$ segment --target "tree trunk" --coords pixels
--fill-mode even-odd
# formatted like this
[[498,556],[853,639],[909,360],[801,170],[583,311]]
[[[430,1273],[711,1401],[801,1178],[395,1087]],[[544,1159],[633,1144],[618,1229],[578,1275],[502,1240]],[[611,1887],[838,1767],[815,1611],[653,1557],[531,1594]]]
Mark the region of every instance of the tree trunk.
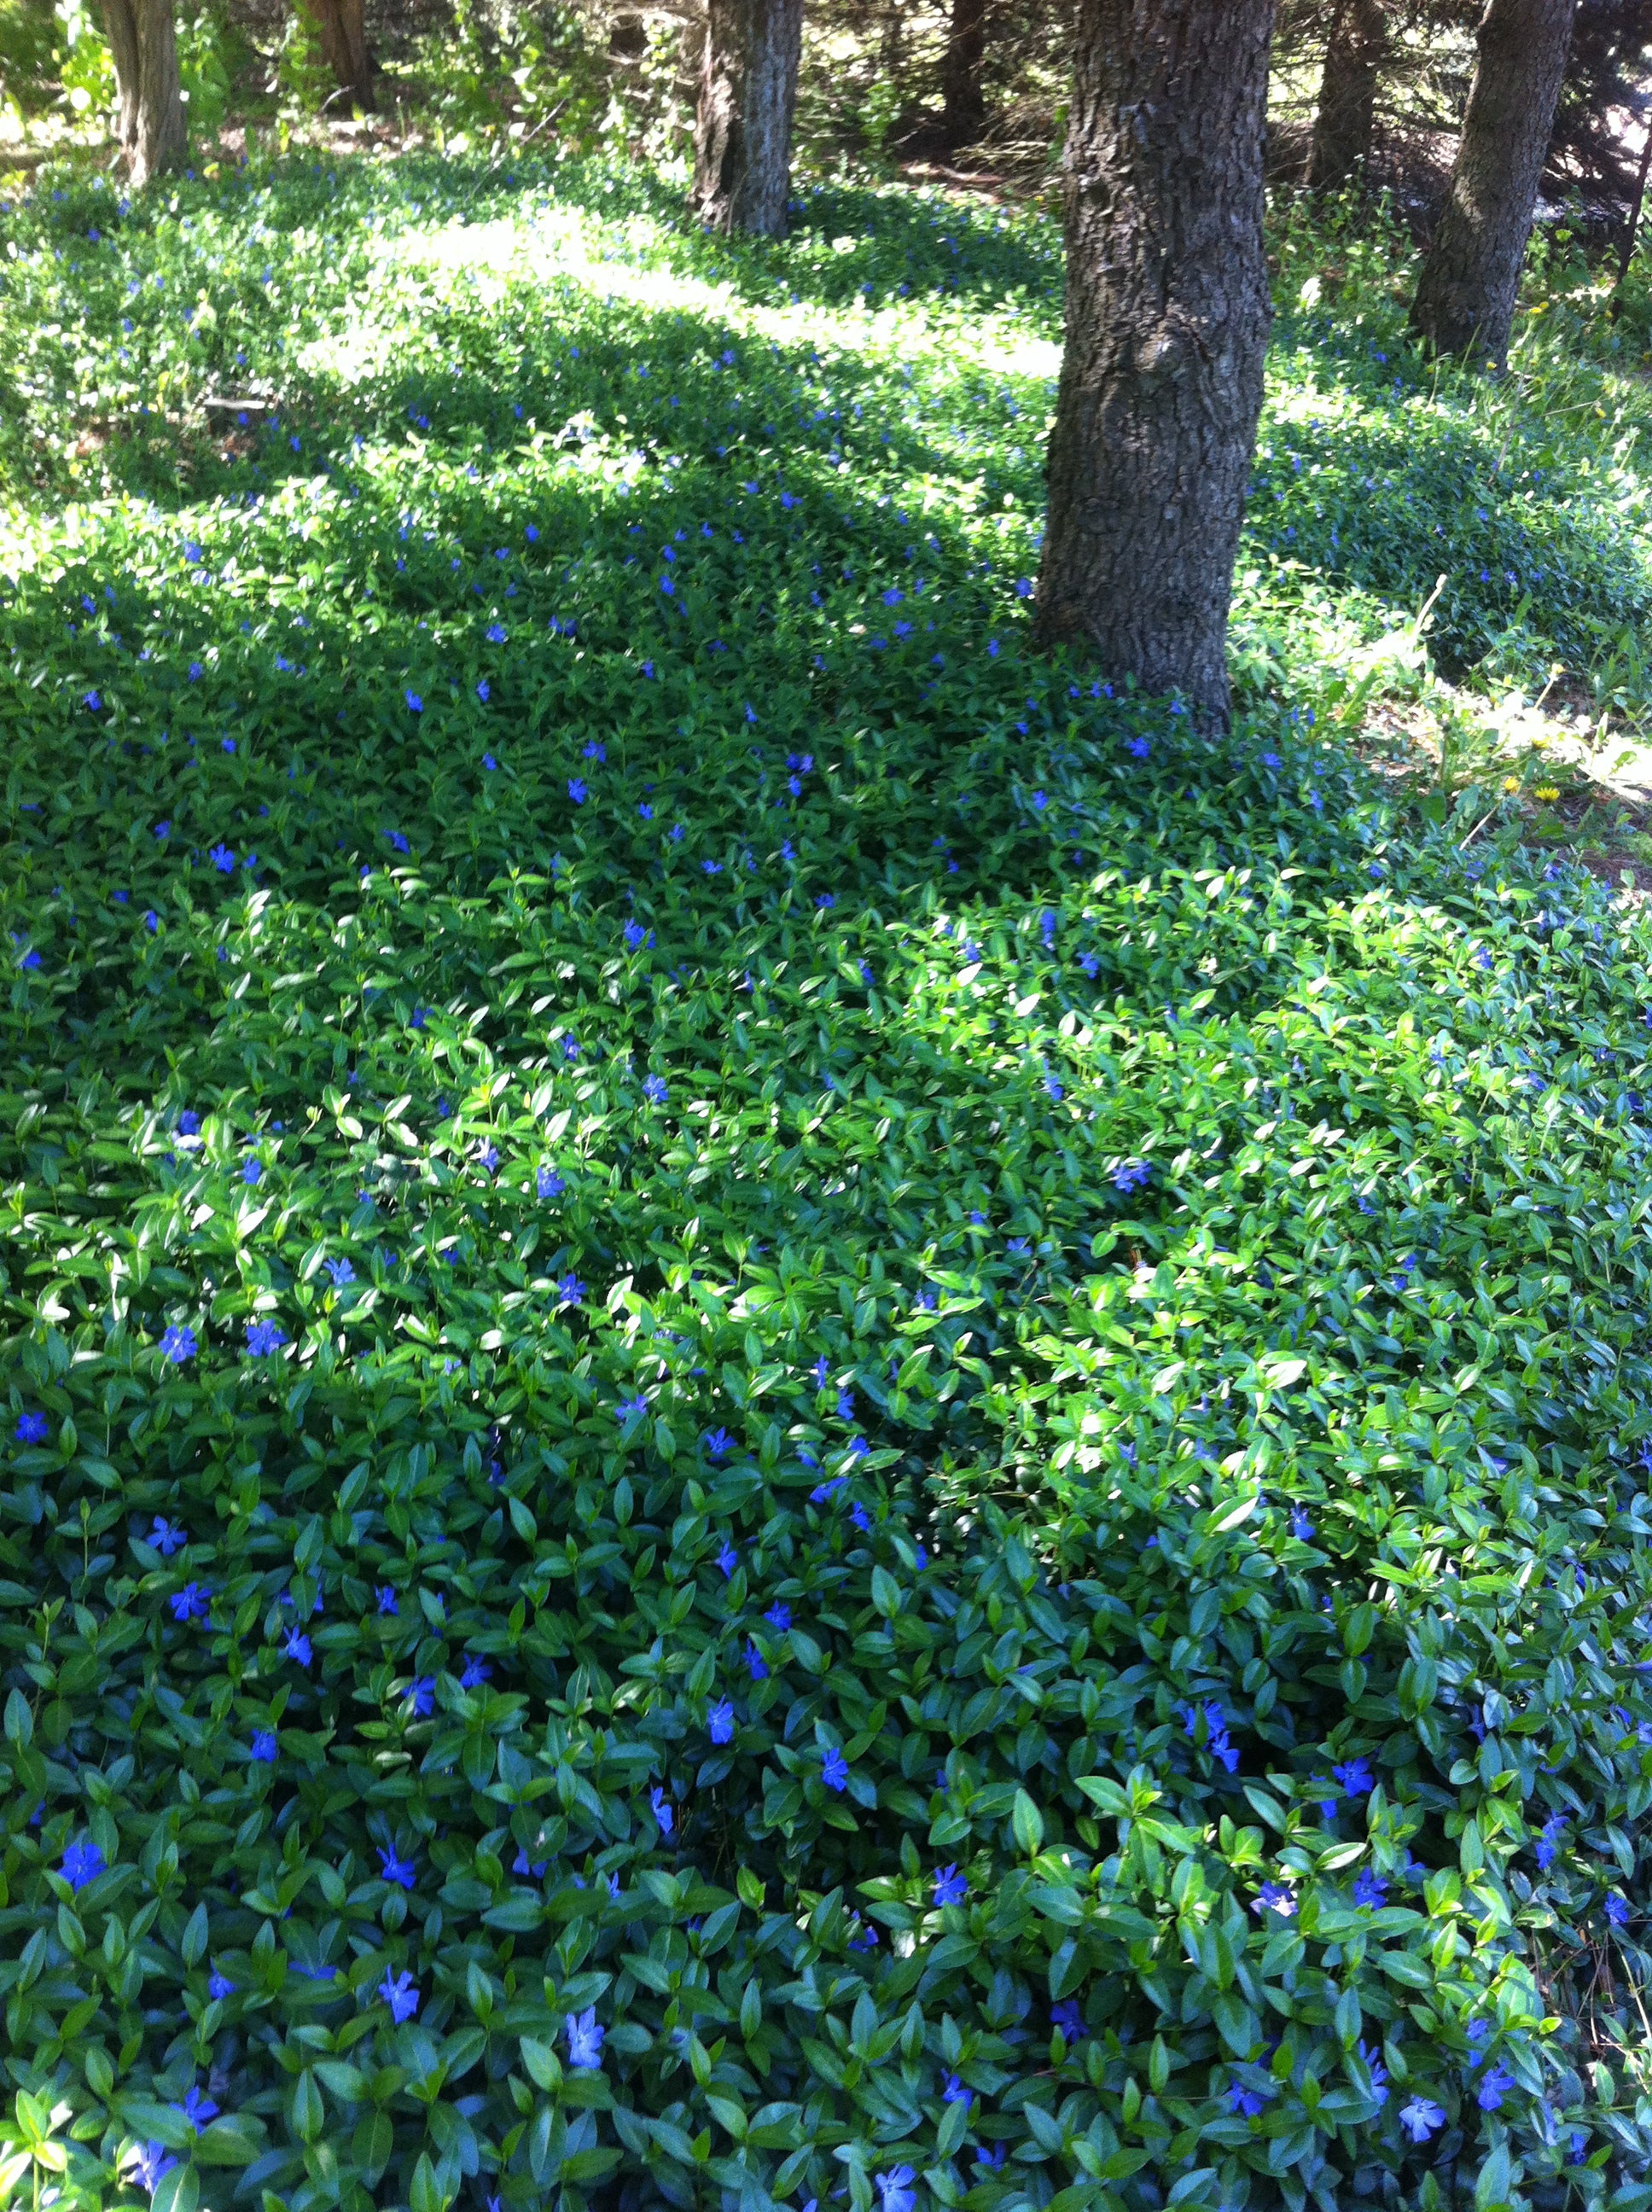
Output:
[[1652,165],[1652,118],[1645,118],[1645,131],[1634,190],[1619,247],[1617,273],[1610,303],[1610,316],[1615,322],[1620,315],[1623,291],[1631,266]]
[[1387,40],[1382,0],[1340,0],[1333,20],[1319,92],[1307,179],[1310,190],[1338,186],[1362,170],[1371,151],[1376,92]]
[[689,209],[708,229],[783,235],[791,185],[791,148],[801,40],[803,0],[710,0],[695,134],[695,161]]
[[119,138],[130,181],[136,189],[148,184],[154,176],[182,163],[187,143],[171,0],[105,0],[104,18],[116,76]]
[[373,64],[365,36],[363,0],[305,0],[327,62],[341,90],[349,94],[352,105],[364,113],[376,110]]
[[979,135],[986,118],[981,80],[986,44],[987,0],[953,0],[944,70],[944,126],[948,144],[955,149],[969,144]]
[[1576,0],[1489,0],[1477,33],[1479,53],[1447,204],[1426,253],[1411,313],[1412,329],[1443,353],[1479,355],[1497,364],[1505,359],[1515,305],[1521,267],[1532,225],[1566,58]]
[[1273,0],[1078,0],[1075,86],[1066,149],[1066,350],[1047,467],[1050,502],[1036,611],[1042,641],[1090,647],[1108,673],[1154,693],[1181,692],[1206,726],[1224,726],[1229,708],[1225,638],[1232,574],[1260,405],[1270,303],[1263,234],[1263,145]]

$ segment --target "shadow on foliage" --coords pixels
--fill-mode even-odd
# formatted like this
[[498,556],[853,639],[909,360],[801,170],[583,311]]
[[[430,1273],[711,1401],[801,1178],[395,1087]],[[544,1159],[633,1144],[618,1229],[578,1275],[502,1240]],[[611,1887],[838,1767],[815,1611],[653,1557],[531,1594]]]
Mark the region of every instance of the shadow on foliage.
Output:
[[[969,2212],[1007,2201],[1006,2159],[1077,2203],[1110,2160],[1129,2212],[1151,2212],[1169,2165],[1161,2075],[1227,2202],[1275,2186],[1283,2143],[1303,2202],[1385,2185],[1406,2203],[1505,2148],[1557,2189],[1556,2108],[1594,2127],[1572,2044],[1546,2039],[1521,1923],[1453,1920],[1473,1852],[1542,1913],[1591,1914],[1641,1791],[1643,1498],[1620,1453],[1645,1401],[1636,997],[1622,921],[1580,886],[1475,880],[1455,854],[1393,851],[1351,767],[1272,718],[1210,748],[1171,710],[1029,651],[1009,576],[1026,543],[912,496],[888,417],[801,448],[780,407],[727,438],[721,326],[682,311],[614,325],[567,293],[521,337],[520,296],[455,317],[462,361],[316,361],[280,439],[320,443],[331,469],[188,514],[109,508],[0,607],[8,776],[4,1308],[15,1383],[3,1511],[9,1930],[50,1967],[10,1992],[10,2064],[41,2095],[113,2072],[161,2152],[193,2153],[191,2087],[248,2117],[247,2183],[295,2203],[612,2202],[826,2195],[853,2149],[885,2173],[948,2164]],[[1398,2050],[1430,2118],[1418,2142],[1380,2076]],[[537,443],[522,390],[557,396]],[[1467,1820],[1463,1772],[1497,1781]]]

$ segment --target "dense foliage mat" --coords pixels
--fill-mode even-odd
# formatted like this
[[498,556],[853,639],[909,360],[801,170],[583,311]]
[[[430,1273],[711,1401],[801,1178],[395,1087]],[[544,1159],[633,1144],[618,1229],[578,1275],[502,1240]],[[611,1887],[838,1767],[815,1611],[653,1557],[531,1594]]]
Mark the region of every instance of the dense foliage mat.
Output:
[[[16,213],[7,295],[79,284],[98,374],[149,338],[115,457],[137,489],[20,528],[0,615],[6,928],[0,1284],[7,1334],[0,1621],[5,1692],[0,1958],[15,2189],[46,2183],[63,2203],[483,2204],[1114,2208],[1651,2203],[1628,2023],[1643,1957],[1650,1750],[1646,930],[1582,881],[1393,836],[1382,802],[1297,706],[1257,706],[1225,744],[1025,645],[1025,495],[1042,422],[1048,241],[911,198],[815,202],[780,255],[679,240],[638,180],[359,170],[205,181],[130,216],[78,185]],[[880,324],[843,272],[859,253],[897,301]]]

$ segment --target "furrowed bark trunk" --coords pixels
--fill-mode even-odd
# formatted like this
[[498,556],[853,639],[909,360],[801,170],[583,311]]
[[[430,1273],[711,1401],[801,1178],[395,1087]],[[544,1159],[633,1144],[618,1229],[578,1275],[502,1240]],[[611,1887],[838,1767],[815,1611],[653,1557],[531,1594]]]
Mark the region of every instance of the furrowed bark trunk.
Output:
[[1412,330],[1440,351],[1503,362],[1509,340],[1521,264],[1528,240],[1567,56],[1576,0],[1489,0],[1477,33],[1479,52],[1448,202],[1425,257],[1411,313]]
[[1320,190],[1341,185],[1359,171],[1369,158],[1372,146],[1376,94],[1386,41],[1382,0],[1342,0],[1333,20],[1316,107],[1307,181],[1310,189]]
[[308,14],[315,26],[323,52],[342,92],[349,93],[353,106],[364,112],[374,112],[376,105],[373,64],[365,34],[363,0],[305,0]]
[[171,0],[105,0],[104,18],[116,76],[118,110],[118,130],[130,181],[136,189],[146,185],[156,175],[182,163],[187,143]]
[[695,134],[695,164],[689,209],[708,229],[783,235],[791,188],[791,150],[801,36],[803,0],[710,0]]
[[944,70],[944,125],[948,144],[955,149],[969,143],[979,135],[986,118],[981,80],[986,44],[987,0],[953,0]]
[[1225,640],[1234,562],[1260,398],[1270,305],[1263,234],[1263,140],[1273,0],[1078,0],[1075,90],[1065,156],[1066,251],[1066,349],[1047,466],[1050,501],[1036,611],[1042,641],[1090,647],[1107,672],[1152,693],[1181,692],[1206,726],[1224,726],[1230,710]]
[[103,16],[115,76],[118,103],[117,137],[130,171],[131,151],[137,136],[139,64],[136,17],[131,0],[104,0]]

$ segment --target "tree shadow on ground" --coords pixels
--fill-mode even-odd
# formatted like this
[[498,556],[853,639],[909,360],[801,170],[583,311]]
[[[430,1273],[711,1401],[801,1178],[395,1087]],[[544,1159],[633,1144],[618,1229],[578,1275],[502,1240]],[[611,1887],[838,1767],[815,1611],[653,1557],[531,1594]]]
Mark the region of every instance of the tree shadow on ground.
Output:
[[[230,316],[197,347],[195,400],[177,420],[115,434],[106,460],[115,479],[180,510],[205,498],[258,496],[294,476],[350,476],[356,439],[443,444],[484,474],[532,427],[560,434],[574,417],[665,465],[689,459],[736,475],[767,447],[798,472],[834,463],[881,556],[902,538],[897,511],[916,512],[924,480],[969,490],[977,513],[1010,498],[1029,514],[1040,506],[1044,378],[958,349],[904,349],[855,310],[864,277],[829,240],[852,234],[873,254],[928,253],[921,283],[933,295],[957,250],[976,306],[1025,308],[1054,231],[930,205],[904,192],[833,187],[811,201],[819,221],[788,244],[708,240],[682,223],[674,188],[650,172],[568,162],[554,169],[555,208],[538,177],[417,157],[405,164],[313,166],[225,189],[222,206],[262,226],[260,256],[347,214],[357,241],[377,219],[419,258],[418,237],[458,236],[443,258],[462,280],[407,320],[389,279],[339,294],[320,318],[331,337],[240,371]],[[1581,667],[1642,620],[1652,598],[1643,550],[1606,499],[1459,411],[1423,404],[1423,386],[1378,371],[1375,354],[1326,341],[1310,356],[1321,404],[1304,408],[1289,352],[1276,355],[1284,404],[1264,421],[1246,543],[1248,550],[1351,582],[1412,611],[1445,574],[1434,618],[1434,651],[1451,672],[1486,658],[1542,651]],[[608,220],[610,261],[513,273],[495,228],[501,219],[557,208]],[[828,329],[774,337],[742,321],[752,307],[788,307],[793,297],[834,314]],[[245,391],[251,374],[264,401],[240,426],[227,405],[202,416],[200,398]],[[272,342],[284,314],[278,287],[240,305]],[[487,299],[461,281],[489,274],[500,287]],[[202,277],[222,240],[203,234]]]

